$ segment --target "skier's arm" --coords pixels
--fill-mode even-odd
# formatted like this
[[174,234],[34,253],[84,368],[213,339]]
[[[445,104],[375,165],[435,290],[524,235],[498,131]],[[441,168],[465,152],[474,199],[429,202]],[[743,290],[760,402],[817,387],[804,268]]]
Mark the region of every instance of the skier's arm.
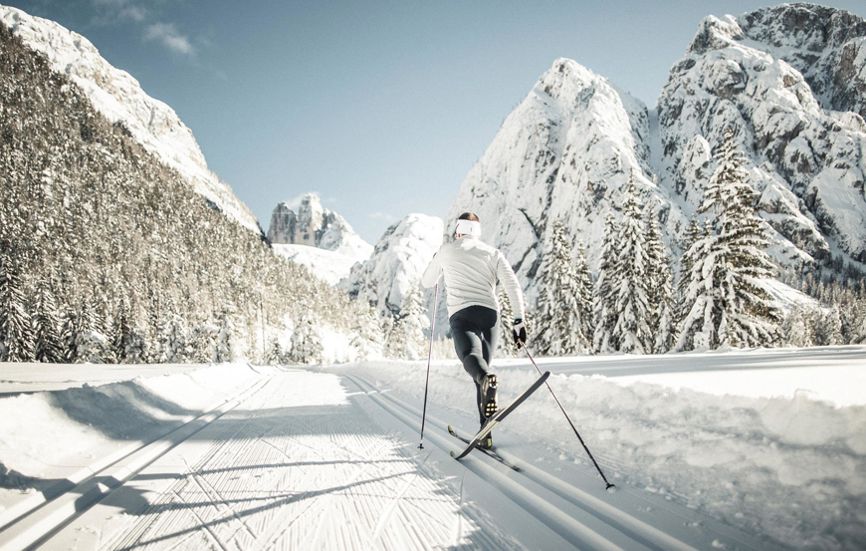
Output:
[[525,308],[523,296],[519,282],[510,264],[501,252],[498,252],[497,275],[499,280],[503,285],[510,300],[515,319],[525,319]]
[[421,278],[421,284],[427,288],[433,287],[439,280],[442,273],[442,268],[440,260],[441,250],[438,251],[431,260]]

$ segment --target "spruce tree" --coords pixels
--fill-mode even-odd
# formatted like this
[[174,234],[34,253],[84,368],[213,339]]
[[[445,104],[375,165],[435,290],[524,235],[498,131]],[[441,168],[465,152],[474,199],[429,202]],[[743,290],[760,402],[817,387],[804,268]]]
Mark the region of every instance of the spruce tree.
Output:
[[402,307],[399,314],[395,317],[393,326],[388,336],[387,345],[387,354],[394,358],[417,359],[424,355],[425,341],[424,331],[429,325],[422,303],[422,297],[419,284],[413,284],[403,301]]
[[612,332],[617,320],[616,307],[616,292],[619,286],[618,252],[617,229],[612,216],[608,215],[605,220],[605,228],[600,267],[594,288],[593,307],[593,314],[595,325],[593,336],[593,348],[596,353],[609,353],[618,350],[618,344]]
[[592,351],[592,342],[594,326],[593,321],[593,284],[588,262],[583,245],[579,244],[577,250],[577,254],[575,264],[578,304],[578,312],[583,339],[580,343],[581,349],[587,352]]
[[506,357],[513,357],[519,352],[512,336],[513,328],[514,315],[510,300],[506,291],[500,286],[497,293],[500,307],[499,314],[499,326],[500,332],[498,342],[498,355]]
[[80,317],[77,311],[70,306],[65,312],[63,316],[60,337],[63,354],[63,361],[66,363],[75,363],[79,360],[78,348],[80,328]]
[[651,335],[651,352],[656,353],[664,353],[670,350],[673,344],[674,305],[672,294],[672,274],[669,257],[661,238],[661,231],[651,208],[648,212],[646,223],[647,276],[648,324]]
[[618,235],[617,286],[614,290],[616,319],[612,332],[612,340],[618,343],[620,352],[641,354],[651,352],[653,340],[647,322],[650,315],[647,296],[648,290],[648,258],[645,240],[645,230],[637,203],[637,192],[634,180],[630,179],[626,192],[626,198],[623,210],[623,218]]
[[581,317],[587,297],[583,296],[575,264],[572,260],[572,247],[566,237],[564,224],[558,220],[553,226],[550,242],[542,262],[539,283],[539,294],[537,312],[537,319],[541,328],[536,338],[536,347],[540,353],[548,355],[567,355],[584,351],[588,340],[584,332],[586,322]]
[[48,281],[41,281],[37,290],[37,301],[36,312],[33,319],[34,323],[35,343],[35,359],[40,362],[59,363],[63,361],[63,348],[60,337],[61,327],[61,321],[54,296],[49,287]]
[[0,361],[21,362],[34,360],[34,343],[32,321],[28,313],[29,310],[18,273],[18,262],[12,259],[11,254],[0,256]]
[[[677,348],[686,350],[690,346],[699,346],[711,349],[722,346],[749,347],[770,345],[777,339],[780,315],[770,296],[761,285],[761,280],[775,275],[774,268],[766,252],[769,242],[753,206],[754,193],[748,183],[748,173],[745,169],[745,159],[736,147],[733,131],[727,128],[715,155],[716,168],[708,184],[699,212],[712,214],[710,235],[694,244],[687,254],[689,262],[696,262],[689,272],[688,286],[684,297],[686,305],[691,304],[689,312],[685,317]],[[687,342],[698,333],[702,336],[697,344]],[[699,296],[703,297],[700,305],[692,301]]]

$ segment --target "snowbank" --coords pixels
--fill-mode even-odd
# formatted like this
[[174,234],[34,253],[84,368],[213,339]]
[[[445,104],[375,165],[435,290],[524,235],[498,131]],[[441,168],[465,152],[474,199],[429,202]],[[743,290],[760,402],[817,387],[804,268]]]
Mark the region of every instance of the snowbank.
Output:
[[[103,458],[124,448],[153,440],[228,399],[260,379],[261,374],[247,364],[223,364],[208,366],[191,366],[184,372],[128,380],[97,386],[87,384],[61,390],[40,392],[0,398],[0,511],[33,493],[45,489]],[[106,366],[77,366],[72,370],[79,374],[89,368],[98,372]],[[55,372],[62,372],[65,366],[51,366]]]
[[[791,545],[835,549],[857,547],[866,537],[866,407],[859,405],[843,407],[810,398],[808,393],[798,393],[792,398],[767,398],[709,393],[599,375],[555,374],[548,380],[600,463],[630,484],[683,503],[731,523]],[[563,461],[586,462],[585,456],[549,394],[542,390],[509,418],[500,432],[539,443],[539,455],[545,451]],[[437,362],[431,367],[429,412],[440,417],[442,407],[473,411],[474,388],[461,367],[453,362]],[[356,365],[349,368],[382,386],[405,393],[421,404],[426,363],[377,362]],[[500,372],[502,400],[506,402],[534,379],[535,370],[510,367]],[[728,378],[727,390],[734,393],[740,373],[735,370],[736,354],[725,372],[714,372],[715,381]],[[820,379],[825,367],[812,368],[812,377]]]

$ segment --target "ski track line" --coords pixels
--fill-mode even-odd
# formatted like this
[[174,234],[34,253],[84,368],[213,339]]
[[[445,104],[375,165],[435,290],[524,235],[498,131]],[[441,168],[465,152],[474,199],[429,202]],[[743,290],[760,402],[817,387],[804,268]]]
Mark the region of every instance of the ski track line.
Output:
[[[213,425],[217,442],[207,451],[146,510],[131,521],[135,523],[115,540],[100,547],[129,550],[212,547],[231,549],[424,549],[455,546],[454,523],[461,520],[462,508],[440,483],[421,470],[414,456],[404,453],[401,441],[376,429],[364,409],[354,405],[350,408],[268,416],[268,412],[284,407],[280,389],[293,383],[292,378],[276,376],[267,392],[256,393],[244,406],[245,421],[232,432]],[[489,548],[498,548],[500,542],[484,539]],[[316,374],[312,376],[340,378],[332,375]]]
[[116,463],[129,457],[153,443],[166,438],[190,424],[203,418],[227,403],[235,400],[246,391],[262,381],[258,380],[234,396],[213,404],[206,409],[196,417],[192,417],[172,429],[145,442],[133,442],[101,458],[69,475],[63,480],[8,507],[0,513],[0,534],[12,525],[36,509],[72,490],[79,484],[91,477],[96,476],[102,471]]
[[4,512],[5,524],[0,532],[0,550],[18,550],[37,545],[120,487],[142,470],[177,446],[190,438],[239,405],[244,399],[260,390],[268,383],[269,379],[258,379],[249,386],[192,419],[145,444],[139,443],[132,444],[76,472],[64,482],[59,483],[42,494],[37,494]]
[[[504,458],[521,466],[522,471],[516,476],[523,476],[596,517],[642,545],[661,550],[694,550],[692,546],[634,517],[582,490],[539,469],[523,459],[498,451]],[[557,510],[550,511],[546,505],[535,503],[544,499],[534,495],[527,489],[505,476],[496,469],[487,469],[488,465],[484,465],[484,471],[497,481],[497,487],[510,490],[521,488],[513,493],[522,497],[527,493],[530,506],[555,522],[563,522],[562,513]],[[368,381],[361,379],[374,393],[366,392],[368,396],[394,415],[400,417],[408,425],[414,427],[415,423],[387,406],[383,401],[389,401],[409,414],[420,415],[420,411],[395,397],[382,392]],[[444,430],[447,435],[447,423],[428,415],[428,426],[434,425],[440,432]],[[347,376],[352,380],[364,391],[356,376]],[[569,521],[564,521],[564,525],[569,525],[576,521],[569,516]],[[582,533],[589,528],[582,528],[578,533]],[[594,542],[595,538],[590,538],[590,542]],[[448,435],[449,441],[454,438]],[[544,522],[544,518],[538,517]]]

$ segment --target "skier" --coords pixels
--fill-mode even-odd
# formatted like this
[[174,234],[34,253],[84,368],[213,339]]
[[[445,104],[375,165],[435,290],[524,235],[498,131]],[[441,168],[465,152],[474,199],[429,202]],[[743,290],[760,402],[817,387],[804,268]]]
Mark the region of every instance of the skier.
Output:
[[[454,234],[455,240],[442,245],[424,272],[421,282],[426,287],[433,287],[444,276],[447,309],[455,350],[465,369],[475,383],[481,427],[497,411],[497,376],[489,370],[498,331],[498,303],[495,291],[497,280],[502,282],[511,301],[515,315],[512,335],[518,347],[525,345],[527,340],[526,329],[523,320],[525,315],[523,295],[514,271],[502,253],[497,249],[482,242],[480,221],[476,214],[467,212],[460,215],[457,221]],[[488,436],[480,445],[488,449],[492,448],[492,436]]]

